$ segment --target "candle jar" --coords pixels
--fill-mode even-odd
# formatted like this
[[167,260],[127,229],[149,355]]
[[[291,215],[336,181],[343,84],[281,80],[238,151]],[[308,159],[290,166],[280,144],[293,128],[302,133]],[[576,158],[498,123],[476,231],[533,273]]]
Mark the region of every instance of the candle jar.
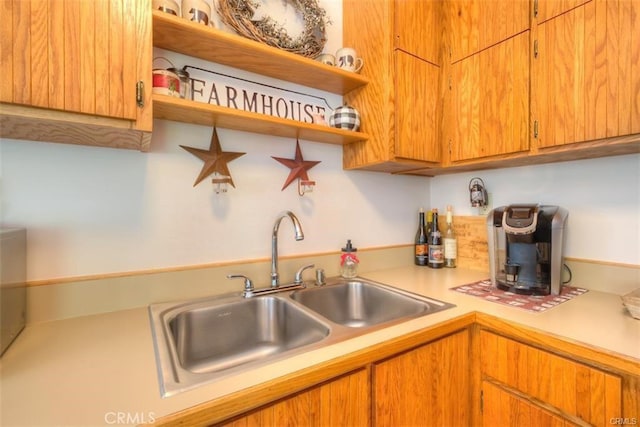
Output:
[[348,240],[346,246],[342,250],[340,261],[340,273],[341,277],[349,279],[357,276],[358,272],[358,267],[359,261],[355,252],[358,250],[352,246],[351,240]]

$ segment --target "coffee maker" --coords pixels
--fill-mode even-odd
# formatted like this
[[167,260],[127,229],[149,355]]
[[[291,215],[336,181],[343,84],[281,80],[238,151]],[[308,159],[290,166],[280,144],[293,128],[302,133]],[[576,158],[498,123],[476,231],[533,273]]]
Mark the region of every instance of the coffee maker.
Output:
[[531,204],[514,204],[493,209],[487,216],[487,225],[491,283],[498,288],[524,295],[559,295],[562,284],[564,233],[569,211],[558,206]]

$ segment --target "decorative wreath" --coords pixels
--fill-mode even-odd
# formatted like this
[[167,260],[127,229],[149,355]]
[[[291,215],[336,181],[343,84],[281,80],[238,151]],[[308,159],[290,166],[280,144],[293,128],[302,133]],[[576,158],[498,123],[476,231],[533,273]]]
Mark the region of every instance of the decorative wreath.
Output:
[[257,21],[252,21],[255,11],[259,4],[253,0],[218,0],[218,12],[223,22],[232,28],[239,34],[248,38],[294,53],[307,57],[314,57],[321,53],[326,42],[325,31],[325,25],[327,21],[325,10],[319,7],[317,0],[286,0],[302,15],[305,25],[303,33],[294,39],[288,35],[287,31],[272,18],[267,16]]

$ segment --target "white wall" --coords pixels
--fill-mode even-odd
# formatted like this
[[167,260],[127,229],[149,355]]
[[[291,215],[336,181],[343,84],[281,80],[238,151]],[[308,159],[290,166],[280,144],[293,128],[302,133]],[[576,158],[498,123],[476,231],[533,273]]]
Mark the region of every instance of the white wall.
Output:
[[431,201],[433,206],[443,208],[448,204],[454,205],[457,213],[464,215],[477,214],[476,209],[470,207],[468,186],[472,177],[481,177],[492,197],[491,203],[494,207],[516,203],[537,203],[563,206],[569,210],[565,255],[570,257],[640,265],[640,155],[621,156],[544,165],[512,168],[442,176],[433,178],[431,182]]
[[301,141],[302,152],[306,160],[321,160],[320,164],[309,171],[310,177],[317,182],[317,189],[309,196],[299,197],[294,184],[280,191],[290,170],[269,156],[294,158],[295,140],[263,136],[220,129],[219,136],[224,150],[247,152],[229,165],[236,187],[224,195],[215,195],[208,179],[193,189],[192,185],[203,163],[177,145],[184,144],[206,148],[211,134],[210,128],[156,120],[151,153],[46,143],[2,140],[0,149],[2,164],[2,225],[27,227],[29,239],[28,279],[32,280],[189,265],[269,256],[273,220],[281,210],[290,209],[300,217],[306,236],[304,241],[294,242],[291,225],[282,222],[280,254],[301,254],[338,250],[348,237],[361,248],[411,242],[415,231],[415,211],[429,200],[428,179],[396,176],[369,172],[344,172],[341,167],[341,147]]

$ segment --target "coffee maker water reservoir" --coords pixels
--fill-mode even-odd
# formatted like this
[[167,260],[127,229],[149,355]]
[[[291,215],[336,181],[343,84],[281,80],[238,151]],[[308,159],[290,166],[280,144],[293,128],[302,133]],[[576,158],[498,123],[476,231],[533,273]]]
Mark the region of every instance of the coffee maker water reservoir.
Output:
[[564,232],[569,211],[558,206],[545,206],[534,204],[515,204],[494,209],[487,215],[487,224],[491,281],[493,286],[519,294],[537,295],[560,294],[562,283]]

